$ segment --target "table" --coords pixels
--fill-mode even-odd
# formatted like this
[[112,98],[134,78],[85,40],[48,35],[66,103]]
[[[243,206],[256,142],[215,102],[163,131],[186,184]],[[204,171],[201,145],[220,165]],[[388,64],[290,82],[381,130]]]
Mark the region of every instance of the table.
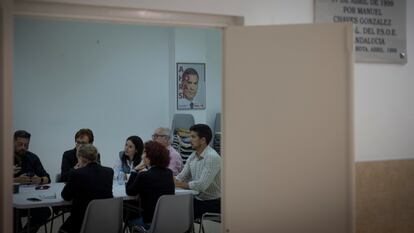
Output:
[[[19,193],[13,195],[13,207],[17,209],[28,209],[28,218],[30,218],[30,208],[48,207],[59,206],[71,205],[72,201],[66,201],[61,197],[61,193],[66,183],[48,183],[49,188],[45,190],[36,190],[36,185],[20,185],[19,189]],[[113,197],[121,197],[125,200],[133,200],[137,198],[136,196],[127,196],[125,188],[125,184],[119,184],[114,180],[113,187]],[[197,195],[199,192],[192,190],[188,190],[177,188],[176,187],[175,192],[176,195],[186,194],[190,194]],[[34,201],[26,200],[29,198],[37,198],[41,201]],[[30,225],[30,221],[28,229],[29,232]]]
[[[13,207],[17,209],[26,209],[42,207],[62,206],[67,205],[71,205],[71,201],[66,201],[61,197],[61,193],[66,183],[51,183],[47,185],[51,187],[46,190],[36,190],[34,185],[21,185],[20,188],[19,193],[13,195]],[[113,197],[121,197],[125,200],[132,200],[137,198],[134,196],[130,196],[126,195],[125,185],[120,185],[115,181],[113,184]],[[176,195],[185,194],[191,194],[196,195],[199,193],[196,191],[177,188],[175,190]],[[30,201],[26,198],[37,198],[42,201]]]

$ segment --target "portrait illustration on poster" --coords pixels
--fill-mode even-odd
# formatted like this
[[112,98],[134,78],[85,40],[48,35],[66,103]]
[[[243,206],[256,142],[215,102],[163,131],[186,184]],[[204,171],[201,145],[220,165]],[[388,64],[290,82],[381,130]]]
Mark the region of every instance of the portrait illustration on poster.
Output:
[[206,94],[205,71],[205,63],[177,63],[177,110],[201,110],[206,108]]

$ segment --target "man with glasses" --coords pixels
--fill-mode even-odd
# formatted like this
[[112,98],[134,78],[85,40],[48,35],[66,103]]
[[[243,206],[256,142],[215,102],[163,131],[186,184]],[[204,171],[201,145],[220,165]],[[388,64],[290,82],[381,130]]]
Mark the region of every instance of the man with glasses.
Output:
[[166,147],[169,152],[170,160],[170,162],[168,168],[172,171],[174,176],[178,175],[181,170],[182,170],[183,164],[182,159],[180,155],[171,145],[171,132],[169,128],[157,128],[152,136],[152,140],[156,141]]
[[[72,149],[64,152],[62,157],[61,172],[61,176],[59,181],[57,182],[67,182],[70,171],[77,169],[80,167],[77,156],[76,155],[80,145],[87,144],[93,144],[94,138],[93,131],[87,128],[81,128],[75,135],[75,142],[76,146]],[[100,163],[99,153],[98,155],[98,163]]]

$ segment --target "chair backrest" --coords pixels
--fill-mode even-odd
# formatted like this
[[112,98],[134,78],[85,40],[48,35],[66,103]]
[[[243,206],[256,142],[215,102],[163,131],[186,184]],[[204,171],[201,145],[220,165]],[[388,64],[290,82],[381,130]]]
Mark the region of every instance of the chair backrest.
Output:
[[193,124],[194,126],[194,118],[192,114],[174,114],[173,120],[172,123],[171,130],[173,133],[175,129],[183,128],[184,129],[189,129]]
[[164,195],[160,197],[157,203],[152,222],[151,226],[148,232],[151,233],[181,233],[186,232],[191,230],[193,226],[193,198],[192,194],[185,194],[181,195]]
[[123,201],[121,197],[119,198],[99,199],[93,200],[90,202],[86,210],[83,222],[80,233],[94,233],[98,232],[113,233],[121,233],[122,231],[123,205]]
[[214,133],[221,132],[221,113],[217,113],[215,118]]
[[56,184],[58,181],[59,183],[61,179],[61,175],[59,172],[57,175],[56,173],[55,180]]

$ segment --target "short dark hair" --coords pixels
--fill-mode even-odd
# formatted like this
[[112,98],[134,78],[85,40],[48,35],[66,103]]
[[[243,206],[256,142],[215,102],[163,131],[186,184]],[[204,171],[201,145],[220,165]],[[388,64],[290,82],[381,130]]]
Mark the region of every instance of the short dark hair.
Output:
[[169,152],[166,148],[166,147],[159,143],[155,141],[148,141],[144,144],[144,148],[146,155],[146,156],[150,161],[150,165],[159,167],[164,168],[168,167],[170,161]]
[[22,138],[29,139],[30,141],[31,134],[28,132],[24,130],[17,130],[16,132],[15,130],[14,136],[14,140],[16,140],[18,138]]
[[94,136],[92,130],[91,130],[87,128],[83,128],[79,130],[75,135],[75,139],[85,135],[86,136],[88,137],[90,145],[91,144],[92,144],[94,140]]
[[198,72],[194,69],[192,68],[188,68],[183,72],[182,76],[183,80],[187,80],[184,78],[190,75],[196,75],[198,80],[199,78]]
[[205,124],[196,124],[190,127],[190,131],[193,131],[197,133],[198,137],[203,138],[205,138],[207,146],[209,144],[212,138],[212,132],[209,126]]

